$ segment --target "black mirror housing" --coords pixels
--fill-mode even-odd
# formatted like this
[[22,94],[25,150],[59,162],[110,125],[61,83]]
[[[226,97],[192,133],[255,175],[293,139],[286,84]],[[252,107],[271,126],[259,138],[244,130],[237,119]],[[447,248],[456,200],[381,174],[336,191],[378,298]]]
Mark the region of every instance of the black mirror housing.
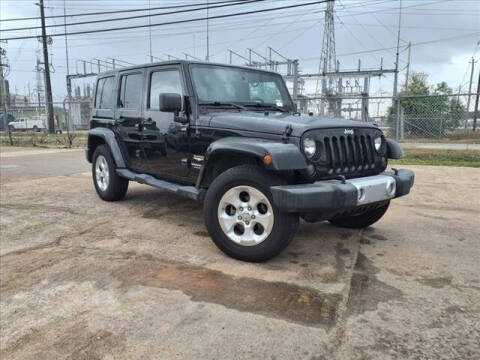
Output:
[[159,110],[163,112],[171,112],[176,113],[180,112],[182,103],[181,100],[181,95],[174,93],[161,93],[159,96]]

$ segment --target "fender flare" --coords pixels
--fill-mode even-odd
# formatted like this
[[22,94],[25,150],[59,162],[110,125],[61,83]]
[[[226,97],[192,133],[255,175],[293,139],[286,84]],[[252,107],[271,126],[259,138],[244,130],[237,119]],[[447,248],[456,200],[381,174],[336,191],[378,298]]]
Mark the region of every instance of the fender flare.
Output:
[[117,168],[127,168],[120,148],[114,132],[110,129],[106,128],[102,128],[94,128],[89,131],[88,139],[87,156],[87,160],[91,163],[93,154],[93,149],[91,146],[92,139],[96,137],[103,139],[108,146],[114,159]]
[[400,159],[404,157],[404,154],[402,149],[400,145],[395,141],[390,139],[386,139],[387,151],[387,158],[394,159]]
[[265,165],[266,169],[278,171],[307,169],[308,164],[306,158],[295,144],[289,143],[284,143],[275,141],[256,138],[234,137],[226,137],[211,143],[206,152],[205,159],[205,168],[209,166],[211,160],[217,155],[222,153],[233,152],[248,155],[252,155],[256,157],[263,163],[264,156],[268,154],[272,157],[272,161],[269,165]]

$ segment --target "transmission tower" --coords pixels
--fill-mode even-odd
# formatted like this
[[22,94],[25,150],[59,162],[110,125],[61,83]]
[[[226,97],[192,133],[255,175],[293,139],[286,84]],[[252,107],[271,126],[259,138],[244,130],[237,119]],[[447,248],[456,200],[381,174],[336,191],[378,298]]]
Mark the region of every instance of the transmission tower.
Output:
[[[334,1],[327,2],[327,6],[325,10],[324,23],[324,29],[323,34],[321,54],[318,72],[324,74],[331,73],[337,70],[337,66],[335,44],[334,13]],[[334,79],[331,77],[324,77],[321,80],[321,90],[320,87],[320,79],[317,80],[315,93],[318,95],[327,96],[333,95],[335,91],[334,86]],[[320,113],[324,114],[325,101],[323,99],[320,103]]]

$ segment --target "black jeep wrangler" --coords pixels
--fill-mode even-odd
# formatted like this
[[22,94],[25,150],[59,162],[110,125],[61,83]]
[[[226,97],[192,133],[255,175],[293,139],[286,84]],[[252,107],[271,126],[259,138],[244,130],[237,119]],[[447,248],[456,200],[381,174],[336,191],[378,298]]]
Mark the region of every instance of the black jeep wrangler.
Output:
[[386,171],[388,158],[400,158],[403,154],[398,144],[385,138],[381,130],[371,124],[299,114],[280,74],[243,67],[187,61],[172,61],[125,68],[104,73],[98,76],[93,114],[91,119],[86,156],[92,167],[93,182],[99,196],[106,201],[120,200],[125,196],[130,180],[149,185],[203,202],[206,227],[216,245],[229,256],[246,261],[263,261],[281,252],[291,241],[298,227],[300,217],[309,222],[327,220],[338,226],[352,228],[366,227],[378,221],[387,211],[391,199],[408,194],[413,184],[414,174],[407,170]]

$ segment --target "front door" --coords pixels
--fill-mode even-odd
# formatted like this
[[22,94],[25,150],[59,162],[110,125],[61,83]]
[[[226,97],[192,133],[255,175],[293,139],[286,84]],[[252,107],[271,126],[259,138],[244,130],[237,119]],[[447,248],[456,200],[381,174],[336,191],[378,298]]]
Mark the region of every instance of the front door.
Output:
[[148,167],[142,143],[142,127],[143,123],[142,114],[142,108],[144,81],[144,70],[136,70],[129,72],[121,72],[119,77],[116,118],[117,130],[125,151],[128,155],[128,162],[131,169],[138,172],[147,172]]
[[175,182],[188,183],[188,175],[190,170],[189,153],[189,131],[188,126],[174,121],[175,114],[159,111],[159,95],[162,93],[175,93],[183,96],[184,92],[183,78],[178,66],[167,65],[148,69],[147,74],[147,99],[144,111],[143,142],[145,153],[149,167],[149,173],[159,178]]

